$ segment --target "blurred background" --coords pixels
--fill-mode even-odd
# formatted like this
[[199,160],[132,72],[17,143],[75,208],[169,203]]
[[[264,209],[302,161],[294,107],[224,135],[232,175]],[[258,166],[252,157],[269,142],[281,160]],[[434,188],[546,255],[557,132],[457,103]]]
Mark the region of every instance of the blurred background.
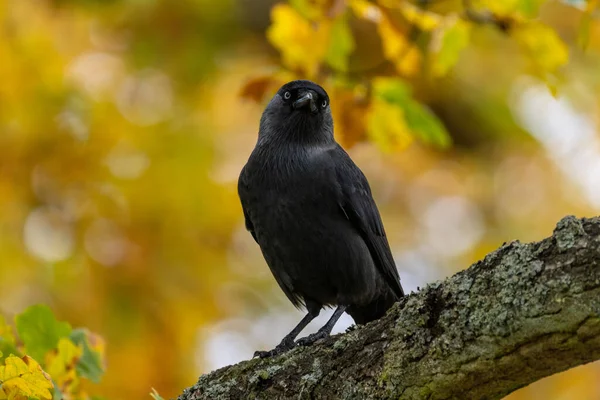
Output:
[[[277,286],[244,223],[236,189],[238,174],[255,144],[261,111],[281,83],[299,77],[316,80],[330,92],[337,137],[368,177],[383,218],[405,290],[409,292],[465,268],[508,240],[535,241],[550,235],[557,221],[565,215],[588,216],[600,215],[600,28],[596,1],[499,0],[495,1],[463,1],[267,0],[0,0],[0,312],[9,317],[36,303],[48,304],[60,319],[91,329],[106,340],[107,372],[101,384],[90,387],[90,392],[115,400],[146,399],[152,386],[166,398],[175,397],[201,374],[251,357],[255,349],[271,349],[301,318]],[[600,399],[600,364],[595,363],[553,376],[512,394],[509,399]],[[330,310],[307,328],[314,331],[329,317]],[[342,331],[353,322],[345,315],[334,331]]]

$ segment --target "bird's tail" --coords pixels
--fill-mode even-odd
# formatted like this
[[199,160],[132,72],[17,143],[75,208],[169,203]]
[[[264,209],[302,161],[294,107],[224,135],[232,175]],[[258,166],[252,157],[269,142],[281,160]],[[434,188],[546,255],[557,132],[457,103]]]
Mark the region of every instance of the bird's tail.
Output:
[[378,297],[373,301],[365,305],[353,305],[347,308],[346,311],[354,320],[358,324],[364,324],[381,318],[398,299],[396,295],[390,290],[385,292],[385,294]]

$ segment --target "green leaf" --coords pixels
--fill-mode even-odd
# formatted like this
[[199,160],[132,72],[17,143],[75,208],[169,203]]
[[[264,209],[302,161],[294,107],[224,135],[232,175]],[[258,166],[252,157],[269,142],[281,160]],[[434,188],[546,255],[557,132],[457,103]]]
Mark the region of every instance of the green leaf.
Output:
[[530,18],[534,18],[538,16],[539,12],[540,6],[548,0],[519,0],[516,7],[518,12],[525,17]]
[[393,78],[379,78],[373,81],[373,92],[375,97],[400,108],[406,125],[411,132],[413,136],[426,143],[443,148],[450,146],[451,141],[450,137],[446,129],[439,119],[425,106],[418,102],[412,97],[410,89],[402,80]]
[[348,68],[348,57],[355,48],[355,44],[350,27],[349,26],[345,14],[335,20],[331,28],[330,40],[325,59],[328,64],[333,68],[339,71],[346,72]]
[[7,356],[12,354],[19,355],[20,353],[16,347],[15,338],[11,327],[6,322],[5,318],[0,314],[0,362],[3,361],[5,355]]
[[48,306],[44,305],[35,305],[28,308],[21,314],[15,318],[17,331],[19,336],[23,341],[25,346],[25,353],[36,359],[43,360],[46,353],[56,347],[60,338],[68,337],[71,332],[71,327],[69,323],[58,321]]
[[401,103],[411,96],[411,92],[409,87],[402,80],[393,78],[378,78],[373,81],[373,91],[375,96],[390,103]]
[[406,1],[399,2],[396,0],[380,2],[381,5],[391,8],[395,8],[398,7],[404,18],[407,22],[425,32],[433,31],[443,21],[443,17],[435,13],[423,9]]
[[104,373],[104,369],[102,365],[101,356],[98,352],[94,351],[90,345],[87,334],[85,329],[80,328],[73,330],[69,338],[76,344],[82,346],[83,350],[82,355],[77,364],[76,369],[79,376],[89,379],[95,383],[99,383]]
[[388,153],[404,149],[409,144],[412,142],[413,136],[411,131],[408,126],[402,109],[393,104],[377,98],[372,101],[367,117],[366,125],[367,133],[371,141],[377,145],[382,151]]
[[432,62],[431,67],[431,71],[434,76],[439,77],[444,75],[457,63],[460,53],[469,43],[469,39],[471,28],[471,24],[457,17],[449,18],[437,29],[434,32],[431,43]]
[[63,394],[62,392],[54,380],[53,381],[54,387],[53,396],[52,400],[63,400]]

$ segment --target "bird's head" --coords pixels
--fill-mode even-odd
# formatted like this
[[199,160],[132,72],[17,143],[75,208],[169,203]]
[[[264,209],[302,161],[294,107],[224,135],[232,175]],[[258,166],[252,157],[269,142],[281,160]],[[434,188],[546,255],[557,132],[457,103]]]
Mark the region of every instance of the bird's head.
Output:
[[290,140],[310,143],[316,141],[333,141],[333,122],[329,102],[329,97],[322,87],[308,80],[296,80],[283,85],[278,91],[267,106],[262,116],[259,135],[284,138]]

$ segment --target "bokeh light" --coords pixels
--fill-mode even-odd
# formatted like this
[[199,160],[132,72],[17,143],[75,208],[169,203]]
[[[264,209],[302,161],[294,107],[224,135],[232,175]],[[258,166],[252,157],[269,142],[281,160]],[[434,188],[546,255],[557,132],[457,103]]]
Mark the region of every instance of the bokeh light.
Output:
[[[165,398],[173,398],[205,372],[252,357],[254,350],[272,348],[298,321],[304,312],[293,308],[274,281],[258,247],[246,229],[236,190],[237,178],[256,141],[260,115],[278,82],[308,74],[285,63],[317,59],[323,46],[307,21],[298,40],[284,23],[270,30],[273,5],[321,3],[305,0],[287,3],[271,0],[181,1],[6,0],[0,3],[0,312],[10,318],[32,304],[47,303],[61,319],[96,332],[106,340],[107,373],[100,385],[89,385],[89,391],[111,399],[145,399],[153,386]],[[339,58],[311,72],[330,91],[338,138],[369,179],[407,293],[468,267],[505,242],[538,240],[551,234],[556,222],[565,215],[589,216],[600,215],[600,28],[597,12],[591,14],[587,48],[578,47],[578,33],[589,2],[544,1],[538,17],[567,44],[569,61],[548,79],[531,60],[560,65],[562,53],[554,48],[528,58],[511,36],[491,26],[473,24],[467,44],[451,66],[438,65],[431,75],[424,58],[411,46],[409,59],[387,60],[413,32],[407,25],[393,37],[379,6],[367,6],[359,19],[356,2],[339,2],[340,7],[355,7],[347,16],[355,39],[345,72],[335,71]],[[394,75],[409,88],[404,112],[418,104],[430,129],[439,120],[453,145],[441,146],[439,137],[416,134],[393,108],[380,109],[381,115],[396,117],[379,125],[394,130],[377,136],[365,133],[374,77]],[[600,399],[600,365],[595,363],[548,378],[512,394],[509,399]],[[454,25],[461,18],[462,2],[427,1],[430,13],[449,16]],[[279,34],[305,43],[287,58],[281,52]],[[434,34],[433,44],[424,46],[436,58],[444,42],[438,33],[427,32],[415,42]],[[305,332],[314,331],[328,319],[333,310],[324,310]],[[342,332],[354,322],[344,314],[333,332]],[[456,35],[465,35],[466,28],[458,24]]]

